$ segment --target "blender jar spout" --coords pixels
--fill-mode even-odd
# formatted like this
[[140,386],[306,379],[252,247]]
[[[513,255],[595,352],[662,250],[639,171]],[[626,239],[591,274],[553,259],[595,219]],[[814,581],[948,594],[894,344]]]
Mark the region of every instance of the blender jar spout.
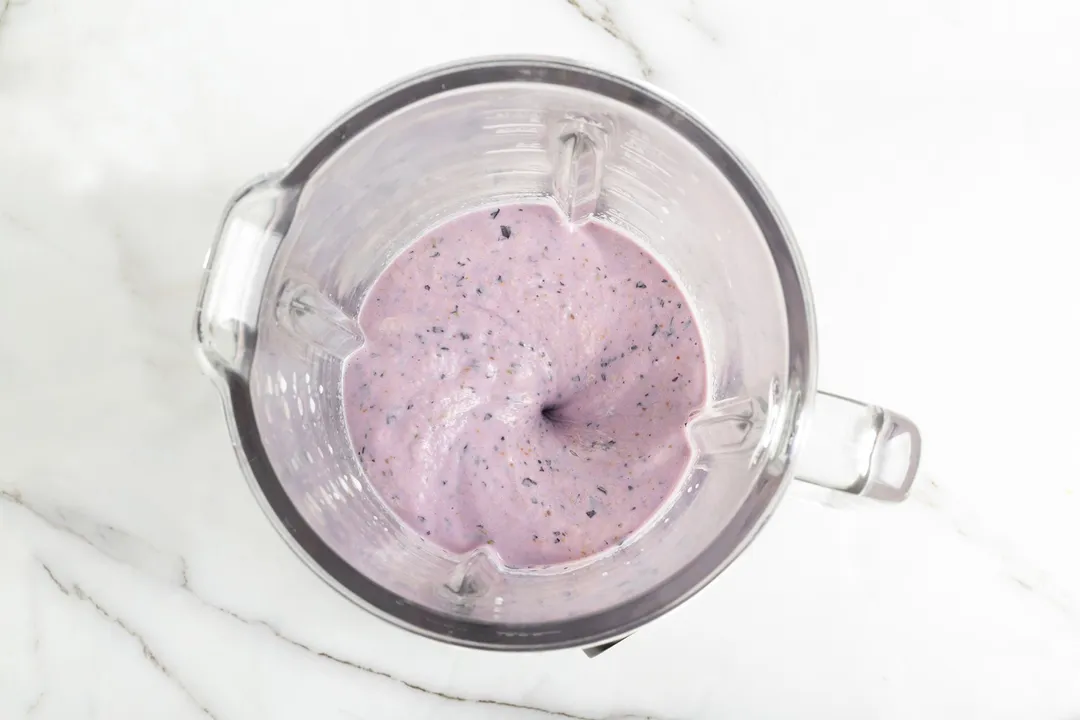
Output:
[[236,194],[228,204],[216,237],[206,257],[202,284],[196,310],[195,331],[198,355],[208,373],[221,376],[230,371],[245,375],[249,374],[257,327],[258,313],[272,262],[295,212],[298,190],[281,187],[275,174],[254,180]]

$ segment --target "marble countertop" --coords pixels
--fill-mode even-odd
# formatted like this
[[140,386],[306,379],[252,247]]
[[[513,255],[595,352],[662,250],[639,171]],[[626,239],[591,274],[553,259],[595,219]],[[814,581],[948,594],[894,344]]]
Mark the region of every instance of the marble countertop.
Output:
[[[507,0],[268,3],[242,1],[0,0],[0,395],[0,718],[219,720],[417,718],[1003,718],[1080,719],[1080,480],[1077,363],[1080,160],[1080,5],[1071,0],[736,2],[717,0]],[[281,542],[250,495],[232,454],[218,398],[193,358],[191,319],[204,254],[229,193],[250,177],[280,165],[337,114],[379,85],[424,66],[468,55],[511,52],[567,55],[650,81],[684,99],[751,160],[773,190],[802,244],[819,308],[821,387],[895,407],[919,422],[926,442],[923,470],[912,500],[892,507],[796,486],[755,544],[706,591],[596,660],[575,651],[513,656],[464,650],[421,639],[370,617],[321,584]]]

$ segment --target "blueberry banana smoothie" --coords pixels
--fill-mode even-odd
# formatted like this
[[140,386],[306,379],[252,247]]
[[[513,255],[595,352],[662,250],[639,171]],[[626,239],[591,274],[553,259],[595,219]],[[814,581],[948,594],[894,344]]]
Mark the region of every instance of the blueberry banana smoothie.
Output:
[[417,240],[381,274],[366,298],[359,320],[367,341],[347,362],[343,380],[346,421],[359,460],[377,492],[402,521],[426,539],[456,553],[489,544],[507,566],[523,568],[573,561],[615,547],[642,526],[673,492],[686,471],[691,452],[686,424],[706,400],[706,367],[699,329],[686,298],[663,266],[629,236],[598,222],[572,227],[553,206],[537,203],[490,208],[452,218]]

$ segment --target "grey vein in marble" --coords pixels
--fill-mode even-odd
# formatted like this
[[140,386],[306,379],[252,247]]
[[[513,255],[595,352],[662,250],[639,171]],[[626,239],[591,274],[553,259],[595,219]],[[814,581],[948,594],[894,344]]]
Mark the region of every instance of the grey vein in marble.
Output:
[[0,27],[2,27],[7,14],[11,9],[19,6],[28,4],[29,0],[22,0],[21,2],[17,2],[14,0],[0,0]]
[[24,716],[29,717],[33,715],[41,705],[45,697],[45,691],[40,691],[35,698],[27,708]]
[[719,33],[709,26],[702,14],[698,0],[688,0],[687,9],[679,15],[679,16],[705,37],[710,43],[719,44]]
[[244,618],[230,610],[205,601],[196,595],[197,599],[207,607],[227,615],[246,625],[262,627],[281,641],[296,648],[337,664],[375,676],[394,681],[409,689],[428,695],[453,702],[490,706],[536,713],[549,717],[567,718],[571,720],[663,720],[656,716],[649,716],[618,714],[593,718],[540,707],[490,699],[477,699],[467,698],[427,688],[402,679],[384,671],[365,666],[311,647],[285,635],[267,621]]
[[5,500],[23,508],[53,529],[78,539],[110,558],[135,569],[184,588],[188,587],[188,573],[187,562],[183,557],[162,551],[145,540],[107,523],[98,522],[80,511],[56,507],[44,507],[27,501],[21,492],[0,490],[0,500]]
[[633,56],[640,72],[644,79],[650,80],[654,74],[654,70],[640,46],[630,38],[615,20],[608,5],[598,0],[599,12],[591,13],[583,7],[580,0],[565,0],[569,5],[577,10],[580,15],[591,23],[595,24],[626,47]]
[[[911,506],[920,505],[935,515],[964,541],[978,548],[992,557],[999,566],[1002,578],[1018,589],[1031,594],[1038,601],[1058,612],[1073,626],[1080,627],[1080,620],[1074,608],[1075,603],[1069,595],[1049,581],[1046,573],[1037,567],[1031,560],[1018,557],[989,533],[980,529],[977,523],[957,512],[960,503],[950,497],[937,480],[928,476],[919,478],[907,503]],[[835,510],[848,510],[857,507],[864,499],[838,492],[822,492],[805,498],[823,507]]]
[[99,602],[85,591],[78,583],[72,583],[69,587],[60,581],[48,565],[44,561],[37,559],[41,566],[52,583],[65,595],[86,603],[92,606],[100,616],[120,628],[139,645],[145,658],[180,690],[200,712],[213,720],[218,720],[217,716],[195,697],[191,691],[159,658],[142,635],[125,623],[122,619],[111,613]]
[[[204,607],[225,615],[247,626],[262,628],[283,643],[321,659],[371,675],[393,681],[413,691],[452,702],[490,706],[572,720],[665,720],[659,716],[626,714],[591,717],[567,713],[562,711],[498,700],[468,698],[424,687],[375,668],[366,666],[312,647],[286,635],[272,624],[264,620],[244,617],[229,609],[210,602],[194,591],[189,580],[186,560],[175,555],[180,564],[180,573],[160,573],[141,563],[134,563],[122,556],[118,556],[108,544],[98,540],[105,536],[121,537],[126,541],[152,548],[146,541],[106,524],[86,520],[90,527],[96,528],[97,537],[80,532],[65,522],[71,515],[56,510],[48,511],[27,503],[19,492],[0,491],[0,500],[5,500],[23,509],[53,530],[81,541],[109,559],[165,581],[189,594]],[[38,558],[38,562],[53,583],[64,594],[92,605],[100,615],[118,626],[139,643],[147,659],[168,678],[206,715],[217,720],[216,716],[194,697],[188,689],[159,659],[142,636],[88,593],[77,583],[62,583],[46,562]],[[168,561],[170,556],[157,550],[159,557]]]
[[934,478],[928,476],[924,482],[916,486],[911,498],[942,517],[960,537],[980,548],[991,553],[1000,565],[1002,574],[1017,587],[1034,595],[1067,618],[1070,623],[1079,627],[1074,609],[1075,602],[1062,590],[1053,585],[1046,573],[1029,560],[1017,557],[996,538],[956,511],[959,504],[950,498],[948,494]]

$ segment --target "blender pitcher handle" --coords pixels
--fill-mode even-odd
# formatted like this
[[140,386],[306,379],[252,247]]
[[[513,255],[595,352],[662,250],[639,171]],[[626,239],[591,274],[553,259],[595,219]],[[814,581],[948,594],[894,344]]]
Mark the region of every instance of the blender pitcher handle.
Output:
[[797,479],[827,488],[890,502],[898,502],[906,498],[916,475],[921,453],[921,436],[916,426],[906,417],[878,406],[869,405],[844,397],[818,391],[800,449],[796,455],[794,475]]

